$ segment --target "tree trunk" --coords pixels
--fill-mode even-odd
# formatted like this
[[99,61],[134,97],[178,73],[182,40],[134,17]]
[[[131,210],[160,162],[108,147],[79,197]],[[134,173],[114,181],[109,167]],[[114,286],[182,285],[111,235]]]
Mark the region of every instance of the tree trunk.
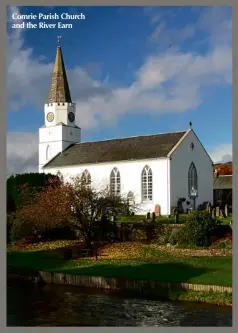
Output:
[[85,243],[84,247],[88,249],[92,249],[92,239],[91,234],[89,235],[88,233],[86,236],[85,234],[85,238],[84,245]]

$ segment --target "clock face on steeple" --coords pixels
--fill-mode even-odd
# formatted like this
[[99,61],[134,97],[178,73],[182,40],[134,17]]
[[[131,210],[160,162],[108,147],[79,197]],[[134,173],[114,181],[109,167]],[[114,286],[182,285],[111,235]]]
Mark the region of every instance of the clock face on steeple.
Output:
[[73,112],[71,112],[68,114],[68,118],[70,122],[73,122],[75,120],[75,116]]
[[48,122],[52,122],[54,119],[54,114],[51,112],[50,111],[47,115],[47,117],[46,117]]

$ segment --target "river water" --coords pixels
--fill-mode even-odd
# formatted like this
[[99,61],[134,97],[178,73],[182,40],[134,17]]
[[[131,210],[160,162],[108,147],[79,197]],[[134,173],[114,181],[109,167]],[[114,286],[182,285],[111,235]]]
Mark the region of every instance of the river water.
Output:
[[232,326],[232,312],[231,308],[184,302],[168,302],[142,298],[129,297],[114,295],[102,292],[92,293],[76,287],[49,285],[41,286],[13,281],[8,281],[7,294],[7,326],[109,326],[113,327],[124,326],[135,326],[139,327],[154,326]]

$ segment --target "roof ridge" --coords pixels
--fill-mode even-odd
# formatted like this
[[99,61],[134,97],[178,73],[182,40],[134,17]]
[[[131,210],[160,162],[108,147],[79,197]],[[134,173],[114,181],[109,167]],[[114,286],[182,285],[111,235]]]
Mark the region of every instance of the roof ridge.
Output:
[[168,158],[168,154],[176,144],[187,132],[175,132],[133,137],[90,142],[72,143],[71,145],[58,155],[45,166],[47,168],[65,166],[81,165],[86,164],[119,162],[133,160],[138,160]]
[[141,138],[164,135],[173,134],[180,134],[188,132],[186,131],[179,131],[177,132],[171,132],[159,133],[155,134],[141,135],[125,137],[117,138],[107,139],[96,141],[88,141],[76,143],[77,144],[95,143],[97,143],[109,141],[113,141],[136,138]]

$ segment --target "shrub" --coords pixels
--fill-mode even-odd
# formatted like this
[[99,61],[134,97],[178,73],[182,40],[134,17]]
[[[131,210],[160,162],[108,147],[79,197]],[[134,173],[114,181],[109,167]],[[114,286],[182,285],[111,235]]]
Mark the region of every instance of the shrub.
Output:
[[148,223],[146,226],[146,240],[150,242],[154,240],[156,237],[156,225],[153,223]]
[[183,228],[173,228],[171,232],[169,238],[169,243],[173,245],[185,245],[189,242],[187,242],[186,234],[185,236]]
[[169,239],[173,228],[171,225],[167,224],[161,224],[160,226],[160,230],[158,230],[156,240],[158,244],[165,244],[169,243]]
[[181,231],[182,230],[176,229],[172,229],[172,230],[169,237],[169,243],[173,245],[175,245],[179,243],[179,235]]
[[232,248],[232,244],[230,240],[224,239],[226,240],[222,240],[218,243],[217,247],[218,249],[222,249],[231,250]]
[[46,241],[63,240],[75,240],[76,238],[76,234],[74,230],[73,230],[69,227],[58,227],[60,228],[55,228],[46,230],[41,233],[41,241]]
[[13,213],[9,213],[11,214],[7,214],[7,244],[11,243],[11,231],[15,218],[15,214]]
[[226,237],[228,235],[232,236],[232,229],[230,225],[218,225],[213,231],[212,229],[211,235],[215,237],[217,237],[217,239],[220,239]]
[[11,242],[14,243],[22,239],[34,236],[35,233],[31,224],[29,223],[23,222],[17,219],[16,218],[12,226],[10,234]]
[[183,229],[184,236],[186,240],[189,245],[202,246],[207,246],[211,245],[211,236],[214,232],[220,226],[220,222],[217,220],[211,217],[209,213],[204,211],[196,211],[189,215]]
[[17,249],[22,249],[26,247],[27,245],[40,242],[42,240],[39,237],[35,236],[28,236],[30,237],[26,237],[20,240],[16,241],[15,245]]

